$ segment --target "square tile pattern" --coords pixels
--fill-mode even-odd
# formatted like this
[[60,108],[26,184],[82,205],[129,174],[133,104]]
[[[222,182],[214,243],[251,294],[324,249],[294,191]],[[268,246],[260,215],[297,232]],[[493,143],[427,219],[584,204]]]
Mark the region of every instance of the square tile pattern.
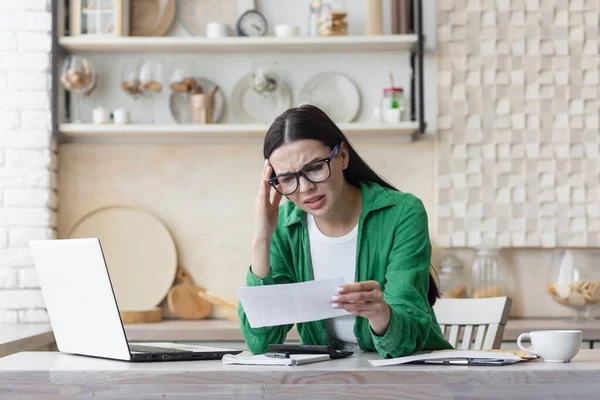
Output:
[[600,12],[600,0],[505,0],[493,2],[482,0],[446,0],[437,2],[438,90],[438,242],[443,247],[477,246],[484,238],[494,239],[500,247],[600,247]]

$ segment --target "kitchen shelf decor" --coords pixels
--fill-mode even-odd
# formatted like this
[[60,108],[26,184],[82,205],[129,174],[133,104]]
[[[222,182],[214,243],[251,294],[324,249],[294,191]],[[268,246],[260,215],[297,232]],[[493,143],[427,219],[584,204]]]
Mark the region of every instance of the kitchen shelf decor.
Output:
[[[248,136],[264,135],[267,126],[260,124],[245,124],[233,123],[197,125],[121,125],[65,124],[63,115],[69,116],[70,96],[61,90],[55,73],[62,57],[70,54],[117,53],[188,53],[203,56],[213,53],[239,54],[268,53],[306,53],[395,52],[410,52],[411,80],[411,111],[410,120],[392,124],[372,123],[348,123],[339,125],[348,135],[399,136],[409,136],[417,132],[424,133],[426,125],[424,118],[423,48],[424,40],[422,25],[422,0],[414,0],[415,33],[388,35],[299,36],[289,37],[228,37],[218,38],[196,37],[123,37],[80,35],[65,36],[63,27],[77,15],[66,16],[65,9],[67,2],[63,0],[51,0],[53,16],[53,120],[53,130],[58,139],[71,140],[84,137],[107,137],[132,136],[142,138],[163,136],[168,139],[173,137]],[[107,0],[71,0],[71,5],[87,3],[98,5]],[[130,0],[114,0],[115,7],[125,5]]]

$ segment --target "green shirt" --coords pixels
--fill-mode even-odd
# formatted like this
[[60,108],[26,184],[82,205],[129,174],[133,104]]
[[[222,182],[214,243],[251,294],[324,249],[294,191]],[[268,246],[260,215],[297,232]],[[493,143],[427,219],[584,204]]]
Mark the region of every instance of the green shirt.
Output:
[[[391,317],[387,331],[383,336],[378,336],[371,330],[368,319],[356,316],[354,327],[354,334],[361,349],[367,351],[377,350],[384,358],[410,355],[418,351],[452,348],[443,335],[427,299],[429,284],[431,249],[426,211],[421,201],[413,195],[386,188],[372,182],[362,182],[361,186],[362,192],[362,213],[358,222],[356,282],[374,280],[380,283],[385,299],[391,310]],[[270,261],[271,272],[261,280],[249,270],[246,281],[248,286],[255,286],[303,282],[313,280],[313,275],[306,218],[306,213],[289,201],[279,209],[278,226],[272,238]],[[269,351],[268,344],[283,343],[292,325],[251,328],[240,303],[238,311],[241,321],[241,330],[251,352],[259,354]],[[325,319],[306,323],[298,323],[297,327],[302,344],[321,345],[332,344],[331,338],[326,331]]]

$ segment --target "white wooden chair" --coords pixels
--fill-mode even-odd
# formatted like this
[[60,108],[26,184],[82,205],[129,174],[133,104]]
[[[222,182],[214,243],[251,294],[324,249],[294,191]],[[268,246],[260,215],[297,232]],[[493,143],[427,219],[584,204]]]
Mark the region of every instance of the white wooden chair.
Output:
[[443,333],[454,348],[464,350],[480,350],[499,349],[501,344],[505,326],[507,322],[512,302],[510,297],[496,297],[494,298],[470,299],[458,299],[446,298],[438,299],[434,307],[435,314]]

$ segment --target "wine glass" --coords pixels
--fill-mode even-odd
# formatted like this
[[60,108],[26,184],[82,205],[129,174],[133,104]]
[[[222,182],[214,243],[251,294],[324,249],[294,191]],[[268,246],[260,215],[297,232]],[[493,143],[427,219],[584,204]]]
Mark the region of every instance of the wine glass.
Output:
[[279,70],[279,64],[275,61],[262,61],[253,63],[253,87],[256,92],[265,94],[265,96],[272,92],[276,91],[278,88],[280,79]]
[[125,93],[131,96],[136,101],[143,92],[143,91],[139,77],[140,73],[140,66],[138,62],[134,62],[124,64],[121,74],[121,86]]
[[62,65],[60,80],[63,87],[66,90],[77,95],[77,107],[71,107],[72,116],[70,122],[81,122],[79,116],[81,108],[82,98],[83,94],[93,88],[96,80],[96,76],[90,62],[83,57],[75,55],[69,55],[64,58]]
[[187,93],[192,92],[196,89],[197,83],[195,77],[195,67],[194,63],[190,61],[191,62],[179,62],[171,64],[169,68],[171,91],[179,93]]
[[281,97],[286,88],[282,81],[278,62],[274,61],[265,60],[259,61],[253,63],[252,74],[252,89],[262,97],[262,105],[261,109],[263,122],[267,122],[274,119],[273,112],[278,110]]
[[156,61],[146,61],[141,64],[139,78],[143,92],[151,97],[152,103],[152,110],[150,114],[151,119],[150,123],[154,124],[155,120],[154,116],[155,114],[154,105],[156,96],[162,91],[164,84],[163,63]]
[[191,61],[180,61],[172,63],[169,67],[170,83],[171,94],[169,100],[169,108],[174,119],[179,123],[189,124],[192,120],[191,100],[191,95],[199,89],[195,73],[195,64]]

